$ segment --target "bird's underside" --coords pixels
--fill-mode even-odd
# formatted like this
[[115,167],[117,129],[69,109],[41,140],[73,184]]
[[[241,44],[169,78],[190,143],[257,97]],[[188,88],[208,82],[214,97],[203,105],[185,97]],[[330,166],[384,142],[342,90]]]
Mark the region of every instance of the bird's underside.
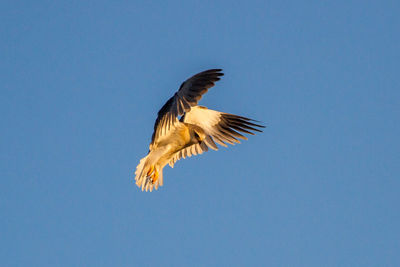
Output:
[[256,124],[254,120],[244,117],[208,109],[197,105],[203,94],[206,93],[223,74],[221,69],[212,69],[197,74],[188,79],[181,85],[179,89],[166,103],[160,110],[154,126],[154,131],[147,156],[141,159],[139,164],[136,169],[135,178],[137,186],[146,191],[151,191],[163,185],[163,175],[162,170],[168,163],[172,168],[178,160],[205,152],[210,148],[214,150],[218,150],[216,143],[223,146],[230,144],[240,143],[239,139],[247,140],[243,133],[254,135],[253,131],[261,132],[260,128],[265,126]]

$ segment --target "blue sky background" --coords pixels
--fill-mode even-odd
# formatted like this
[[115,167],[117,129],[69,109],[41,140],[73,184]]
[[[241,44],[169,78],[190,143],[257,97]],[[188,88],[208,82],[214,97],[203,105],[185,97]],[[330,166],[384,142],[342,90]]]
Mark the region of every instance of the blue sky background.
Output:
[[[0,8],[1,155],[0,162],[0,262],[2,266],[400,266],[400,143],[400,92],[399,87],[400,5],[397,1],[278,1],[2,1]],[[164,171],[165,186],[154,193],[143,193],[135,186],[133,173],[140,159],[147,151],[157,111],[187,77],[209,68],[223,68],[226,75],[200,102],[203,106],[262,120],[268,126],[262,134],[253,137],[239,145],[178,162],[174,169],[166,167]]]

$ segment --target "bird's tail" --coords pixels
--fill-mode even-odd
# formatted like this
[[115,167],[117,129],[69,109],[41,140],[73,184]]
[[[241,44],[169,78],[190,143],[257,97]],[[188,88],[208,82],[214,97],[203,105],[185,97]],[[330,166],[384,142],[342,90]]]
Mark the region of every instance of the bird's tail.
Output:
[[163,176],[162,167],[157,164],[157,163],[152,161],[149,153],[147,156],[141,159],[136,169],[135,174],[136,185],[143,190],[151,192],[154,188],[157,190],[159,186],[163,186]]

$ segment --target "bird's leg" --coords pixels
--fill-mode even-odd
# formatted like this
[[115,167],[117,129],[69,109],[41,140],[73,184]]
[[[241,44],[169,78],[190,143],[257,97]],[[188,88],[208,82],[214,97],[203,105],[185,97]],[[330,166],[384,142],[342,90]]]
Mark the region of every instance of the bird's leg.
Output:
[[154,165],[150,165],[150,168],[147,173],[147,176],[149,176],[153,173],[154,169]]

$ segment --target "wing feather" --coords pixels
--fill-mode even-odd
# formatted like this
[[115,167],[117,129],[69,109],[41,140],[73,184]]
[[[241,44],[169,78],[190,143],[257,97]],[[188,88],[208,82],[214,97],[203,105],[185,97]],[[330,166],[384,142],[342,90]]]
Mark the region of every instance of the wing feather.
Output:
[[184,159],[185,159],[192,156],[199,155],[203,153],[208,151],[208,146],[203,142],[194,144],[183,149],[175,153],[172,160],[169,163],[169,164],[172,168],[176,162],[183,158]]
[[240,133],[244,133],[254,135],[254,132],[263,132],[259,128],[264,128],[265,126],[254,123],[254,120],[244,117],[208,109],[200,106],[196,106],[186,113],[183,122],[196,125],[202,128],[208,136],[205,140],[207,145],[211,144],[210,139],[223,146],[227,146],[226,143],[231,144],[240,143],[239,139],[247,140],[247,137],[246,137]]
[[216,151],[218,150],[218,148],[213,139],[209,136],[207,136],[204,140],[205,145]]

